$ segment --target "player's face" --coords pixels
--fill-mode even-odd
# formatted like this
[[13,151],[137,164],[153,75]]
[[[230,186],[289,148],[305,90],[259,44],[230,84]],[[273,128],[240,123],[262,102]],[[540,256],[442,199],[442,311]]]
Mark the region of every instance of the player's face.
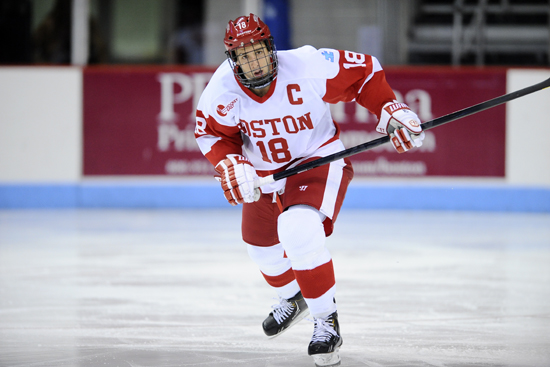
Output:
[[263,42],[258,42],[258,43],[241,47],[236,50],[237,63],[241,68],[246,78],[250,80],[257,79],[262,77],[269,73],[271,65],[271,56],[267,48]]

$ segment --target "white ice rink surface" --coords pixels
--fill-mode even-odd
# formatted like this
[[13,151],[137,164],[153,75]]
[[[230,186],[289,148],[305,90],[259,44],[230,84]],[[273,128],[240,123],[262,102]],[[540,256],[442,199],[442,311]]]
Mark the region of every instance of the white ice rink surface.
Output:
[[[306,320],[276,339],[266,339],[260,324],[270,310],[274,295],[247,254],[240,236],[240,210],[221,210],[74,210],[0,211],[0,366],[89,366],[152,367],[185,366],[218,367],[236,366],[251,367],[314,366],[306,351],[314,325]],[[343,341],[341,353],[343,367],[374,366],[550,366],[550,214],[543,214],[343,210],[328,245],[333,256],[337,280],[337,297]]]

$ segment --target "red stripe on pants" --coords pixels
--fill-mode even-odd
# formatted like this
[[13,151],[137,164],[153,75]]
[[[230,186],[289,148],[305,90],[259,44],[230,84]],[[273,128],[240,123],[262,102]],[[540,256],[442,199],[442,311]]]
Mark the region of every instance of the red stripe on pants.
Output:
[[319,297],[326,293],[331,288],[335,285],[335,279],[332,259],[330,261],[311,270],[294,270],[295,276],[304,297],[314,299]]
[[289,269],[289,270],[282,274],[277,276],[270,276],[263,273],[262,274],[266,280],[268,284],[274,287],[280,287],[284,286],[288,284],[295,279],[295,275],[292,269]]

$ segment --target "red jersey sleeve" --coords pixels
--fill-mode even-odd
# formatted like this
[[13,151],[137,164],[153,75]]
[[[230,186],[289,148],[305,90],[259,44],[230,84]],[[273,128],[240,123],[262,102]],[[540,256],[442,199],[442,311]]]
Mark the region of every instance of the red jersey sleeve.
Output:
[[223,159],[225,159],[227,154],[242,154],[242,148],[243,142],[240,129],[236,126],[227,126],[219,123],[211,116],[205,116],[202,111],[197,110],[196,115],[195,137],[200,149],[207,159],[215,166]]
[[337,75],[333,78],[327,80],[326,87],[326,92],[323,98],[324,101],[331,103],[355,101],[380,118],[381,109],[384,104],[395,100],[395,94],[387,82],[383,71],[377,59],[373,56],[347,51],[339,50],[339,70]]

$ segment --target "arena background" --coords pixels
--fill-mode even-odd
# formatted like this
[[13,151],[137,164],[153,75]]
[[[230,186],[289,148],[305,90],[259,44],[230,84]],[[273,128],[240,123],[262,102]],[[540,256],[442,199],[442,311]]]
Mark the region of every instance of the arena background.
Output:
[[[426,121],[550,78],[550,69],[543,64],[503,65],[486,57],[482,66],[464,56],[460,65],[415,63],[414,52],[421,42],[410,35],[414,25],[411,14],[424,2],[348,1],[337,7],[331,1],[317,7],[309,1],[202,1],[204,39],[200,64],[157,63],[143,56],[159,45],[142,35],[159,29],[160,7],[140,29],[144,47],[135,42],[140,32],[112,32],[110,63],[88,63],[82,60],[82,48],[73,43],[72,64],[53,64],[44,63],[5,65],[0,67],[0,208],[55,207],[227,207],[213,176],[212,168],[199,152],[193,138],[194,108],[202,90],[218,64],[224,60],[221,38],[226,20],[251,11],[266,14],[278,39],[280,49],[308,44],[318,47],[336,47],[371,53],[380,58],[398,98],[408,103]],[[387,145],[353,157],[356,173],[344,206],[355,208],[391,208],[550,211],[550,150],[544,132],[550,121],[546,106],[550,98],[550,91],[545,90],[429,131],[424,146],[415,152],[398,155]],[[365,110],[350,103],[332,106],[334,119],[342,126],[342,138],[348,147],[379,137],[374,130],[375,118]],[[74,1],[73,16],[78,18],[79,4],[90,4],[93,13],[95,1]],[[408,202],[391,199],[405,193],[414,193],[415,200]],[[117,1],[115,9],[126,9],[123,1]],[[388,18],[400,25],[389,27]],[[141,1],[151,11],[151,2]]]

